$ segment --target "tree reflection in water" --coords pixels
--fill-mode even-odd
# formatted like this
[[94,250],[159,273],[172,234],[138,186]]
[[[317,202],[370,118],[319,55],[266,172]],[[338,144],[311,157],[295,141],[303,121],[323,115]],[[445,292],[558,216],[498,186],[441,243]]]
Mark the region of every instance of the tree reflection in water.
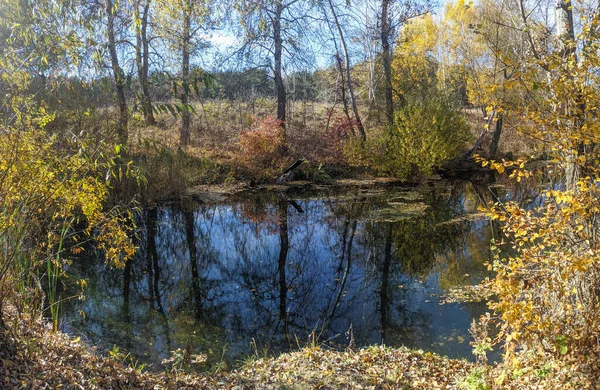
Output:
[[[349,342],[349,328],[357,345],[381,343],[421,348],[457,357],[470,357],[468,330],[471,320],[486,310],[484,305],[439,305],[438,294],[451,287],[474,282],[486,275],[485,262],[489,260],[489,241],[495,230],[486,220],[461,216],[475,213],[482,196],[468,183],[454,185],[440,184],[417,191],[387,190],[370,191],[356,190],[341,194],[287,200],[280,197],[258,197],[238,203],[219,205],[196,205],[189,202],[146,210],[143,217],[140,247],[135,259],[122,270],[109,269],[100,259],[92,256],[74,263],[72,273],[88,280],[87,300],[66,303],[63,323],[66,331],[85,334],[102,348],[109,348],[114,344],[124,347],[139,361],[154,363],[155,369],[171,350],[188,346],[196,353],[207,353],[210,362],[238,359],[253,352],[254,344],[273,353],[295,348],[316,334],[322,342],[343,345]],[[84,319],[77,313],[80,309],[87,315]]]

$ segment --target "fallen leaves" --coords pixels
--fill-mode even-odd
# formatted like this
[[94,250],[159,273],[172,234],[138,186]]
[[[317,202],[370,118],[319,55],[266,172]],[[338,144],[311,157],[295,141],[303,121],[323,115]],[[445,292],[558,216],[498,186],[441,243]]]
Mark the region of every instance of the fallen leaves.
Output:
[[[5,308],[5,321],[10,327],[0,331],[0,389],[36,389],[40,388],[93,389],[229,389],[233,390],[264,389],[458,389],[473,372],[484,372],[487,383],[492,383],[503,373],[500,366],[481,366],[461,360],[451,359],[428,352],[410,350],[406,348],[390,348],[382,346],[374,346],[356,351],[335,351],[312,347],[281,355],[275,358],[264,358],[248,362],[238,370],[211,375],[186,374],[179,370],[164,372],[144,372],[99,355],[79,338],[74,339],[59,332],[54,333],[41,319],[32,319],[24,315],[19,317],[13,308]],[[497,388],[544,388],[544,378],[551,379],[553,384],[566,384],[564,388],[586,388],[582,387],[569,387],[569,383],[586,383],[589,373],[574,364],[566,368],[548,367],[521,372],[521,377],[502,377],[502,384]],[[202,361],[204,355],[193,355],[193,359]],[[588,370],[594,370],[598,365],[594,361]]]
[[[144,372],[124,365],[108,357],[102,357],[78,338],[73,338],[59,332],[55,333],[45,325],[42,319],[35,320],[24,316],[19,317],[13,308],[5,308],[6,323],[14,325],[8,330],[0,331],[0,389],[60,388],[73,389],[263,389],[289,388],[294,389],[324,389],[341,388],[364,389],[395,389],[399,388],[430,389],[457,389],[458,378],[467,374],[474,364],[465,361],[455,360],[420,351],[412,351],[405,348],[395,349],[379,346],[355,351],[335,351],[318,348],[307,348],[277,357],[255,360],[232,372],[213,375],[184,374],[180,371],[160,372]],[[193,356],[200,360],[203,356]]]
[[[312,348],[286,354],[274,359],[261,359],[251,363],[234,374],[241,382],[248,385],[269,384],[276,385],[275,388],[317,388],[394,389],[402,388],[419,389],[458,389],[459,378],[466,376],[474,364],[465,361],[446,358],[435,354],[401,348],[389,348],[382,346],[374,346],[357,351],[334,351],[316,348]],[[286,370],[279,370],[283,365]]]
[[441,304],[456,303],[477,302],[488,301],[493,296],[493,292],[486,283],[475,285],[470,285],[454,288],[450,290],[442,297]]

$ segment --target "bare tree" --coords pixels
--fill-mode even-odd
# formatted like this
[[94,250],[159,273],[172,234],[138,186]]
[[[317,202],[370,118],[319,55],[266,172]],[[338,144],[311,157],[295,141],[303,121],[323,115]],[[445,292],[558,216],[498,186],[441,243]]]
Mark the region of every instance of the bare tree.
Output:
[[[350,97],[350,101],[360,136],[362,141],[366,141],[366,135],[360,116],[357,105],[352,82],[350,58],[348,48],[344,37],[344,33],[339,21],[337,13],[332,0],[328,0],[329,7],[336,27],[339,35],[339,39],[344,53],[345,71],[346,75],[345,79]],[[341,64],[338,65],[341,69]]]
[[134,11],[135,28],[136,38],[136,63],[141,92],[140,98],[142,110],[145,120],[148,125],[154,125],[156,121],[153,114],[151,97],[150,96],[148,76],[149,74],[149,40],[147,35],[150,6],[152,0],[136,0]]
[[111,66],[116,87],[119,111],[119,118],[116,129],[119,144],[127,145],[128,139],[128,121],[129,115],[127,102],[125,92],[125,75],[119,63],[119,59],[117,54],[115,34],[115,17],[118,9],[112,0],[105,0],[105,8],[107,20],[107,27],[108,49],[110,56]]
[[308,30],[311,19],[308,15],[313,3],[297,0],[238,0],[235,4],[239,19],[243,28],[243,46],[236,52],[251,62],[259,60],[258,66],[266,66],[270,68],[273,74],[277,100],[277,118],[285,129],[286,123],[286,112],[287,94],[283,74],[285,57],[291,60],[302,61],[298,53],[302,52],[301,43]]

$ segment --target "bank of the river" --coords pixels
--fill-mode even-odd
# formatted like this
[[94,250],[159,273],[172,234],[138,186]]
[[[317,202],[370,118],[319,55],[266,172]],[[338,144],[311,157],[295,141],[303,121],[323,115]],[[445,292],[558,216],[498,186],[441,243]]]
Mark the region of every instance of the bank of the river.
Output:
[[455,389],[474,368],[473,363],[442,357],[434,354],[408,350],[404,348],[392,349],[378,346],[354,351],[330,351],[315,347],[306,347],[296,352],[283,354],[276,358],[266,358],[249,361],[235,371],[206,374],[189,374],[173,369],[159,373],[142,371],[119,361],[122,357],[111,358],[102,356],[78,338],[73,338],[61,332],[54,333],[42,319],[33,319],[27,315],[19,315],[10,307],[5,313],[5,320],[8,328],[0,333],[0,389],[9,389],[191,389],[333,389],[337,388],[370,389]]

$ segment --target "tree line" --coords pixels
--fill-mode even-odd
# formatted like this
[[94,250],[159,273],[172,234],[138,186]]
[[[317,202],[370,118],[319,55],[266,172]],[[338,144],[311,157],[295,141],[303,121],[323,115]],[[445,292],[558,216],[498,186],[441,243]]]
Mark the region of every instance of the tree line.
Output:
[[[252,94],[275,96],[277,103],[276,118],[286,124],[286,100],[291,99],[317,99],[319,91],[315,91],[316,62],[333,63],[339,69],[340,84],[361,134],[365,136],[357,106],[353,68],[358,63],[369,61],[382,63],[385,79],[382,84],[389,121],[393,121],[392,79],[391,62],[396,39],[404,22],[433,10],[433,4],[426,0],[347,1],[251,0],[207,1],[121,0],[91,1],[62,0],[6,2],[2,9],[2,17],[6,21],[3,37],[16,36],[27,31],[41,35],[35,42],[21,42],[27,49],[16,55],[36,83],[32,89],[41,87],[48,94],[43,97],[48,100],[57,84],[79,81],[83,84],[99,85],[110,80],[109,86],[116,96],[110,103],[119,109],[119,118],[115,126],[121,144],[127,142],[127,125],[132,109],[140,110],[147,124],[155,124],[156,102],[177,101],[173,107],[181,117],[181,145],[189,143],[190,101],[194,96],[218,96],[219,89],[211,88],[219,81],[222,97],[231,98]],[[215,43],[219,38],[232,41],[231,45],[220,50]],[[370,72],[371,93],[378,82],[376,72]],[[362,46],[369,47],[370,54],[365,55]]]
[[[2,7],[2,44],[8,52],[6,68],[17,67],[27,78],[26,83],[10,83],[10,74],[4,71],[3,90],[28,95],[38,104],[58,115],[81,116],[96,108],[116,108],[113,126],[117,143],[128,144],[128,124],[133,113],[140,113],[147,125],[155,125],[157,113],[167,113],[180,118],[179,144],[188,146],[195,99],[251,100],[260,97],[275,98],[275,116],[285,130],[289,100],[321,101],[336,107],[339,103],[353,131],[363,143],[372,127],[394,128],[401,109],[440,99],[455,108],[474,107],[481,111],[477,120],[486,122],[465,158],[481,152],[489,158],[497,157],[503,127],[517,127],[510,107],[533,102],[531,91],[517,88],[524,64],[532,59],[539,61],[553,53],[574,54],[586,43],[575,41],[576,22],[596,12],[593,4],[583,3],[574,9],[570,2],[512,0],[471,2],[459,0],[441,5],[429,0],[314,0],[236,0],[218,1],[200,0],[174,1],[159,0],[45,1],[6,1]],[[551,70],[538,67],[537,77],[543,78]]]

